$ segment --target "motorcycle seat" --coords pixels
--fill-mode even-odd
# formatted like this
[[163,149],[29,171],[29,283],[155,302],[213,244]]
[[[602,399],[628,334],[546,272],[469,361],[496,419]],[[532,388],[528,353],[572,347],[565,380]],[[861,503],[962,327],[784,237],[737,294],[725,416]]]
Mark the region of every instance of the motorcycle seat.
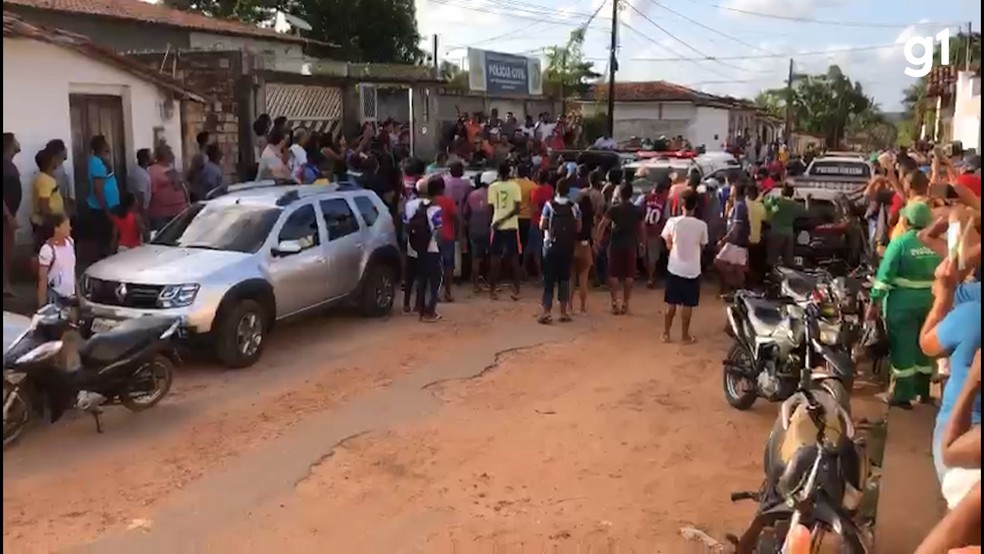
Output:
[[126,320],[111,330],[94,335],[83,343],[79,349],[79,353],[83,366],[101,366],[110,364],[144,347],[161,336],[174,322],[174,318],[149,316]]
[[808,273],[785,267],[777,267],[776,270],[781,276],[785,285],[786,292],[790,293],[793,300],[799,302],[806,301],[810,296],[818,283],[818,278]]
[[758,298],[745,296],[743,300],[747,309],[748,317],[757,335],[768,336],[772,334],[775,329],[783,320],[783,302],[766,298]]

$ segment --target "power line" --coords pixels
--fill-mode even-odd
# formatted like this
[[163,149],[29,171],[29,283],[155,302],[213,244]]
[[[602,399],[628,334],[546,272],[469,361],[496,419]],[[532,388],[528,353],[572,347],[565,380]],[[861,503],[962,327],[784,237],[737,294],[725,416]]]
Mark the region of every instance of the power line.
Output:
[[647,0],[652,4],[669,12],[689,22],[716,34],[730,40],[747,47],[760,51],[766,51],[757,46],[727,34],[704,24],[670,8],[655,0]]
[[525,15],[514,13],[510,13],[492,10],[487,7],[477,7],[451,0],[429,0],[434,3],[482,13],[507,16],[512,19],[517,19],[530,21],[534,21],[550,25],[570,26],[572,21],[544,18],[548,13],[542,13]]
[[901,44],[891,44],[854,47],[850,47],[820,51],[813,51],[789,53],[731,56],[678,57],[665,57],[661,58],[647,57],[638,57],[629,59],[633,61],[664,62],[695,61],[734,61],[747,60],[770,59],[822,55],[827,55],[839,53],[877,50],[891,48],[900,48]]
[[[703,57],[703,60],[714,61],[723,65],[727,65],[709,56],[673,34],[658,24],[630,3],[626,3],[633,11],[672,39],[701,56]],[[711,70],[708,68],[703,68],[723,77],[731,79],[735,77]],[[740,67],[736,69],[745,69]]]
[[[672,49],[661,44],[650,37],[624,21],[620,23],[626,28],[637,34],[645,40],[661,48],[669,51],[674,54],[677,54]],[[708,68],[701,65],[697,62],[705,60],[680,58],[681,61],[687,61],[692,63],[697,67],[701,69],[712,73],[720,77],[727,79],[734,79],[734,77],[720,72],[712,68]],[[599,60],[602,58],[590,58],[595,60]]]
[[798,16],[788,16],[758,12],[750,10],[717,4],[710,4],[711,6],[722,10],[763,18],[794,22],[847,27],[870,28],[904,28],[911,25],[917,27],[941,25],[950,25],[954,23],[929,22],[911,23],[879,23],[852,21],[847,21],[827,20]]

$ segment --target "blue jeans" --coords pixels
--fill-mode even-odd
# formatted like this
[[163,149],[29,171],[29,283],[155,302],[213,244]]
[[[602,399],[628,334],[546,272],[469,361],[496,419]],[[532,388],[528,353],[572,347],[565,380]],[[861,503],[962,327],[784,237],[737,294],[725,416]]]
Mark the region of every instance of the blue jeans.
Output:
[[416,301],[418,312],[421,316],[435,314],[438,295],[443,273],[442,268],[442,258],[440,253],[431,252],[419,255],[417,262],[417,296]]
[[562,252],[556,248],[547,248],[544,253],[543,270],[544,277],[542,305],[548,312],[552,307],[554,292],[556,287],[558,302],[563,306],[570,302],[570,281],[573,258],[573,252]]

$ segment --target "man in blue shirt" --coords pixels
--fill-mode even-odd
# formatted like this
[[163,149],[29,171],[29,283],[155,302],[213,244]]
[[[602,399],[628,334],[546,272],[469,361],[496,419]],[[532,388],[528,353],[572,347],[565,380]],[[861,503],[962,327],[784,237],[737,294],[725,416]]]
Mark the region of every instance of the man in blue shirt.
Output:
[[[947,476],[956,470],[944,466],[942,459],[942,443],[944,431],[960,393],[969,375],[969,369],[981,344],[981,308],[979,284],[959,285],[962,281],[961,272],[957,271],[956,264],[947,258],[937,272],[937,278],[933,286],[934,303],[923,327],[920,338],[920,346],[927,355],[936,357],[949,356],[950,366],[950,376],[945,386],[933,438],[933,455],[938,475],[948,503],[953,507],[968,490],[954,491],[947,484]],[[978,394],[972,413],[972,424],[979,425],[981,421],[981,402]]]
[[90,145],[92,154],[88,164],[88,175],[90,190],[87,200],[87,205],[90,210],[90,225],[91,238],[95,241],[100,259],[110,254],[109,246],[112,241],[113,225],[111,215],[112,211],[120,204],[120,193],[115,174],[111,162],[111,150],[108,142],[103,135],[98,135],[92,138]]

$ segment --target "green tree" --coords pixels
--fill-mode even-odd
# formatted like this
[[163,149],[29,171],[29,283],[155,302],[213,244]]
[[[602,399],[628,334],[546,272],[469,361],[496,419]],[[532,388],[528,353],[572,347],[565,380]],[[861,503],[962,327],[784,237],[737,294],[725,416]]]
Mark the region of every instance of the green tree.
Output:
[[392,63],[421,63],[425,58],[419,46],[421,38],[417,28],[414,0],[288,0],[284,8],[287,12],[302,18],[313,27],[313,31],[302,34],[308,37],[337,45],[339,48],[319,52],[353,62]]
[[785,115],[787,103],[791,102],[793,130],[823,137],[828,148],[836,148],[849,133],[852,122],[875,121],[878,108],[865,93],[861,84],[853,81],[836,65],[831,65],[825,73],[817,75],[795,75],[791,92],[784,88],[765,90],[755,99],[758,105],[781,117]]
[[234,18],[249,23],[269,22],[278,10],[300,17],[312,26],[312,31],[302,31],[302,36],[322,42],[337,45],[337,48],[309,46],[310,54],[334,58],[352,62],[375,63],[420,63],[425,59],[419,46],[420,36],[417,28],[414,1],[410,0],[164,0],[172,7],[218,17]]
[[584,59],[583,48],[585,29],[579,28],[572,32],[569,42],[563,46],[553,46],[546,48],[545,53],[547,63],[543,75],[545,83],[550,91],[569,97],[586,95],[590,89],[592,82],[602,76],[594,70],[594,63]]

